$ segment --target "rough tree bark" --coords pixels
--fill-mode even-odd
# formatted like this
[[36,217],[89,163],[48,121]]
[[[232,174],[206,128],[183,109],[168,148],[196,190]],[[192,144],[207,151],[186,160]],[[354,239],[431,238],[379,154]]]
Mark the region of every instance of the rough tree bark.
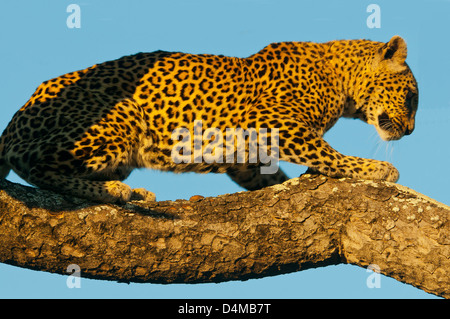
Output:
[[381,273],[439,296],[450,298],[450,240],[449,207],[397,184],[346,179],[334,179],[323,176],[305,175],[285,183],[258,191],[222,195],[214,198],[195,196],[189,200],[154,202],[134,202],[123,205],[101,205],[5,181],[0,181],[0,262],[43,271],[65,274],[69,264],[79,264],[83,277],[128,282],[183,283],[217,282],[263,277],[340,263],[348,263],[366,267],[370,264],[378,264]]

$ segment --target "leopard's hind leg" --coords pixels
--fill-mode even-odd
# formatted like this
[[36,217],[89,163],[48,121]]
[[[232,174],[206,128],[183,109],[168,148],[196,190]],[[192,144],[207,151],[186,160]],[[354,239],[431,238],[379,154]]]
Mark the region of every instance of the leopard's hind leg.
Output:
[[133,193],[130,187],[120,181],[127,177],[131,170],[119,167],[112,166],[113,162],[105,162],[103,168],[99,165],[93,166],[92,164],[100,161],[99,157],[93,156],[85,159],[81,159],[74,154],[73,150],[68,150],[63,148],[61,143],[55,143],[49,144],[45,142],[34,141],[27,144],[23,143],[17,144],[14,149],[20,153],[27,153],[31,155],[20,158],[11,156],[7,158],[16,173],[25,180],[31,184],[41,188],[51,190],[60,193],[72,195],[94,201],[106,203],[126,202],[130,200]]
[[20,176],[33,185],[58,192],[105,203],[125,202],[135,199],[154,200],[154,194],[141,189],[133,191],[129,186],[121,182],[128,176],[135,167],[135,152],[139,146],[141,136],[144,131],[135,105],[130,100],[123,100],[110,109],[108,114],[91,125],[78,134],[71,126],[63,127],[57,127],[36,139],[19,141],[14,144],[6,153],[5,159],[8,164]]

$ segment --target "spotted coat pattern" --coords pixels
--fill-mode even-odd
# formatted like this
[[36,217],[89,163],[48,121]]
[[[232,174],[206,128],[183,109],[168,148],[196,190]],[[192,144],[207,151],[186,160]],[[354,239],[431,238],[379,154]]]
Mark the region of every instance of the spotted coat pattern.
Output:
[[374,126],[384,140],[395,140],[412,132],[418,101],[418,87],[413,75],[406,63],[406,44],[402,38],[395,36],[387,43],[364,40],[346,40],[323,43],[299,42],[273,43],[248,58],[239,58],[204,54],[200,55],[160,51],[133,55],[95,65],[86,69],[66,74],[42,83],[29,100],[14,116],[4,131],[0,141],[0,178],[5,178],[11,169],[28,182],[40,187],[101,202],[125,202],[131,199],[151,199],[153,194],[142,189],[133,190],[122,182],[134,168],[144,167],[177,172],[189,171],[226,173],[235,181],[247,189],[256,189],[285,181],[288,177],[280,170],[273,174],[261,174],[258,164],[242,163],[174,163],[171,153],[175,142],[170,136],[176,128],[184,127],[193,133],[195,120],[201,120],[204,128],[217,128],[224,133],[227,128],[279,129],[279,159],[306,166],[313,170],[329,176],[397,181],[399,175],[394,166],[386,162],[344,155],[333,149],[323,138],[324,133],[332,127],[340,117],[358,118]]

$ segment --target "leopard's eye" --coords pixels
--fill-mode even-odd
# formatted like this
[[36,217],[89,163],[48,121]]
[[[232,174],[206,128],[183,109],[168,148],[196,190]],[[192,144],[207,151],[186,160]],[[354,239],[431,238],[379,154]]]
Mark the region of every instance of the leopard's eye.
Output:
[[411,99],[414,95],[414,93],[410,90],[408,90],[406,97],[406,99],[409,99],[407,100]]

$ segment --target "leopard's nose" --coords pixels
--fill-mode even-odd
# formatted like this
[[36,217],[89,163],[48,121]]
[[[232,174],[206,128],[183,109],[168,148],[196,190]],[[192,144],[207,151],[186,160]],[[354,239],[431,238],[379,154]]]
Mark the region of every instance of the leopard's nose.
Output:
[[405,135],[410,135],[414,130],[414,121],[412,121],[409,123],[408,124],[405,131]]

